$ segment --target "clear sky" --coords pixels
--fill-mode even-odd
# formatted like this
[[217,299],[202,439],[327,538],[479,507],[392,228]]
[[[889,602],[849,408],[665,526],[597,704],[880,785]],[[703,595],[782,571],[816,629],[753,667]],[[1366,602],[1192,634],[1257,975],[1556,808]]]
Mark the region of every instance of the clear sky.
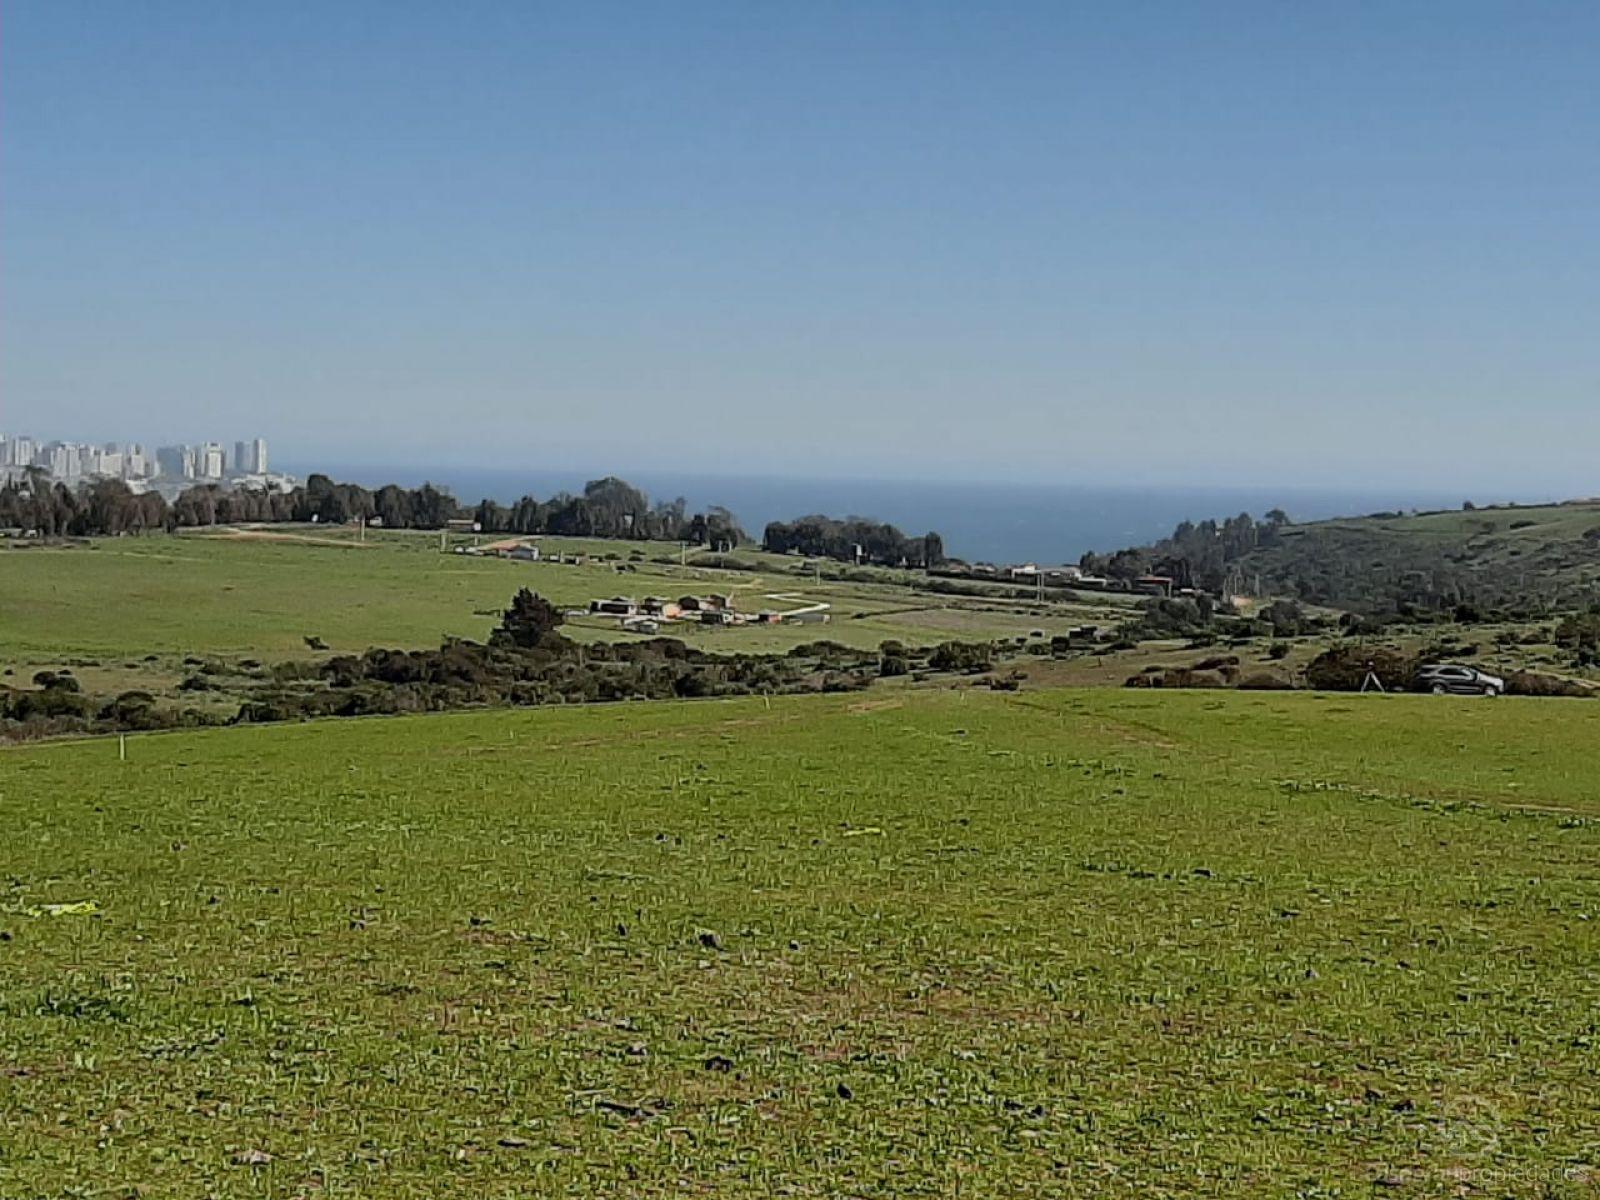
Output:
[[0,17],[0,431],[150,441],[267,435],[281,459],[494,466],[575,462],[615,468],[1098,481],[1157,477],[1189,482],[1482,481],[1469,491],[1600,489],[1600,5],[1428,3],[644,3],[418,0],[8,0]]

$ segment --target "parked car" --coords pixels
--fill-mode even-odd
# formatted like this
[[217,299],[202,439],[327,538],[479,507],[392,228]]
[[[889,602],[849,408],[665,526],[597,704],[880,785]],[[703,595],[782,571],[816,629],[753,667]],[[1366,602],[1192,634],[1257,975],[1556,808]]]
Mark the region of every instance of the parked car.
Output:
[[1505,692],[1505,679],[1472,667],[1456,664],[1432,664],[1421,668],[1418,673],[1417,684],[1419,690],[1430,691],[1436,695],[1452,694],[1463,695],[1499,696]]

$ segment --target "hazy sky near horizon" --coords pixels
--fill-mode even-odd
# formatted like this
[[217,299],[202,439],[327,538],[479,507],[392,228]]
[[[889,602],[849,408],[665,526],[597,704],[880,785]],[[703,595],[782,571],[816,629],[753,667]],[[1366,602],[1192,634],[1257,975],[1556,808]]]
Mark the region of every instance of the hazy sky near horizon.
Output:
[[1600,406],[1600,7],[1592,3],[538,3],[515,0],[275,0],[271,4],[10,0],[0,30],[0,432],[153,442],[266,435],[280,460],[491,466],[579,462],[599,468],[1102,481],[1441,482],[1593,492]]

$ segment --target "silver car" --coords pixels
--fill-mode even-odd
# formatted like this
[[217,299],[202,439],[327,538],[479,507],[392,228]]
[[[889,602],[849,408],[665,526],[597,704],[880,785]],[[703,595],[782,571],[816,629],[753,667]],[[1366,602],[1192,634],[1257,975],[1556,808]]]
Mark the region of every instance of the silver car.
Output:
[[1436,695],[1454,694],[1494,697],[1503,694],[1505,690],[1504,679],[1473,667],[1456,664],[1432,664],[1421,668],[1418,673],[1417,684],[1419,690],[1429,691]]

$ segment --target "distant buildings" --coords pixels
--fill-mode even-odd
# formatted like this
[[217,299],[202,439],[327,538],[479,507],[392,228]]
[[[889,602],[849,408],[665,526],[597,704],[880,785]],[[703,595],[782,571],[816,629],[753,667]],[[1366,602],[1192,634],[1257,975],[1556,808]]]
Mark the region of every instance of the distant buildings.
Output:
[[156,453],[156,474],[169,478],[186,479],[196,477],[194,447],[180,445],[159,447]]
[[753,613],[740,611],[732,594],[713,593],[704,595],[684,595],[674,602],[657,596],[647,596],[641,602],[625,595],[591,600],[585,613],[572,613],[602,620],[616,617],[625,632],[655,633],[667,623],[680,622],[716,627],[740,627],[783,624],[825,624],[831,620],[831,603],[815,602],[787,611],[764,610]]
[[266,441],[258,438],[250,441],[236,441],[234,445],[233,472],[237,474],[264,474],[268,469]]
[[200,447],[197,460],[197,475],[203,480],[219,480],[223,478],[226,468],[226,457],[221,443],[207,442]]
[[41,443],[30,436],[0,436],[0,481],[21,476],[29,467],[45,470],[53,480],[71,485],[101,479],[120,479],[137,491],[158,490],[171,496],[196,483],[224,483],[265,488],[286,488],[294,485],[292,477],[268,474],[267,442],[262,438],[235,441],[231,461],[221,441],[161,446],[152,453],[141,443],[86,443],[59,441]]

